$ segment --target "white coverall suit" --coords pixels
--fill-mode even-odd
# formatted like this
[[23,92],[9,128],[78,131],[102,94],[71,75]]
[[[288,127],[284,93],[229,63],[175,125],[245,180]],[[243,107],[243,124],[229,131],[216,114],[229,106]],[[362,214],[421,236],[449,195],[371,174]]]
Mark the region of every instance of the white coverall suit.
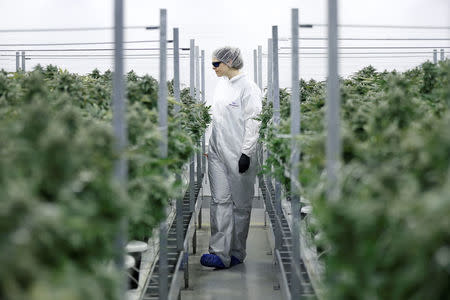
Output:
[[[253,119],[260,114],[262,106],[262,93],[258,86],[244,74],[238,74],[230,80],[226,77],[221,78],[215,91],[212,106],[212,130],[209,142],[208,163],[208,169],[212,198],[210,209],[211,225],[211,237],[209,247],[209,252],[218,255],[227,268],[230,264],[230,259],[232,255],[242,261],[246,258],[246,242],[249,230],[250,218],[255,179],[258,170],[257,147],[260,122]],[[245,173],[239,173],[238,163],[242,153],[250,157],[250,167]]]

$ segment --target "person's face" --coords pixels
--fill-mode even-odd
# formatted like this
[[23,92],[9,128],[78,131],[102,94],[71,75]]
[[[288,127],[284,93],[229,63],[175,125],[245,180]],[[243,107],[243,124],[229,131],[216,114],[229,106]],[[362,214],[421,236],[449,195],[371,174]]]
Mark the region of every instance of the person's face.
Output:
[[216,68],[214,65],[212,67],[218,77],[220,77],[225,76],[229,68],[227,65],[215,58],[213,58],[212,61],[212,63],[220,63]]

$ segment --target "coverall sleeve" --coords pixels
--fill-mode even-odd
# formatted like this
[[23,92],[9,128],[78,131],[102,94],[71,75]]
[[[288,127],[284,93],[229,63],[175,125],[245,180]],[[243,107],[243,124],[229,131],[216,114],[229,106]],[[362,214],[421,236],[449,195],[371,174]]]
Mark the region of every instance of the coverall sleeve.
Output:
[[262,108],[262,98],[261,91],[256,87],[248,89],[244,94],[242,105],[243,109],[244,127],[244,138],[241,150],[241,154],[242,153],[252,158],[256,150],[257,141],[259,136],[260,121],[253,119],[258,116],[261,112]]

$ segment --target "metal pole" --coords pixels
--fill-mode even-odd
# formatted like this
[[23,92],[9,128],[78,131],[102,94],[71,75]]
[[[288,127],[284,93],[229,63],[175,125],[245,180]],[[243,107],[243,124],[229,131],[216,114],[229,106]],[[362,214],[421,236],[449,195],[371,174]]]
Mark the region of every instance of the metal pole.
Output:
[[[194,59],[195,51],[195,40],[191,38],[190,43],[190,96],[194,101],[195,99],[195,93],[194,89],[195,79],[195,63]],[[190,179],[189,183],[190,207],[190,211],[193,212],[195,208],[194,190],[195,184],[195,155],[194,153],[191,157],[190,164]]]
[[291,283],[291,293],[292,299],[300,299],[301,287],[301,278],[300,265],[301,259],[300,250],[300,200],[298,186],[297,186],[299,171],[298,167],[300,152],[299,146],[296,142],[296,138],[300,133],[300,120],[301,116],[299,78],[299,18],[298,9],[291,9],[291,64],[292,68],[291,75],[291,101],[290,105],[291,127],[291,169],[290,173],[291,178],[291,182],[290,186],[291,190],[292,238],[293,251],[292,258],[292,263],[293,269]]
[[189,243],[185,249],[183,261],[184,277],[184,284],[185,284],[184,288],[187,289],[189,288]]
[[440,49],[440,61],[444,61],[445,60],[444,49]]
[[[267,81],[267,98],[268,104],[273,102],[273,48],[272,39],[268,38],[268,56]],[[266,161],[270,156],[270,151],[266,151]],[[266,176],[268,182],[269,180],[271,183],[271,177],[270,173]]]
[[254,82],[257,83],[257,56],[257,52],[254,48],[253,53],[253,58],[254,74]]
[[[203,49],[201,52],[201,95],[202,103],[206,103],[205,94],[205,52]],[[205,173],[206,169],[206,157],[203,154],[202,156],[202,172]],[[202,154],[206,152],[205,139],[205,133],[202,137]]]
[[[280,122],[280,115],[279,82],[279,76],[278,53],[278,26],[272,26],[272,30],[273,56],[273,97],[273,115],[274,125],[278,126]],[[275,204],[276,208],[275,210],[277,215],[281,216],[282,212],[281,201],[281,185],[279,181],[275,179]],[[281,245],[279,242],[276,248],[279,249]],[[281,227],[280,230],[281,233]],[[280,241],[280,239],[277,240]]]
[[257,67],[258,73],[258,85],[261,90],[262,90],[262,46],[259,45],[258,48],[258,69]]
[[437,57],[437,49],[434,49],[433,52],[433,63],[436,64],[437,64],[437,60],[438,62]]
[[273,91],[272,89],[273,102],[274,124],[279,126],[280,119],[280,115],[279,82],[279,77],[278,54],[278,26],[272,26],[272,59],[273,79],[272,77],[273,83]]
[[[163,159],[167,158],[168,150],[168,141],[167,143],[168,134],[167,117],[168,119],[167,105],[167,82],[166,84],[167,76],[167,14],[166,9],[160,9],[160,33],[159,78],[158,101],[158,113],[159,117],[158,119],[161,138],[159,143],[160,153],[160,157]],[[168,272],[167,249],[167,226],[165,218],[164,218],[160,225],[160,230],[159,237],[160,241],[159,266],[159,299],[167,300],[168,294]]]
[[267,73],[268,77],[267,90],[267,98],[269,102],[272,102],[273,96],[272,90],[273,80],[273,70],[272,66],[273,54],[273,48],[272,39],[268,39],[268,66]]
[[205,102],[205,51],[203,50],[201,50],[201,100],[204,104]]
[[200,89],[200,59],[199,54],[200,56],[199,46],[195,46],[195,86],[196,98],[196,102],[200,102],[201,98]]
[[20,53],[18,50],[16,53],[16,72],[19,72],[20,70]]
[[[195,45],[195,73],[196,89],[195,87],[196,93],[196,102],[200,102],[200,71],[199,47]],[[197,150],[197,184],[199,188],[201,186],[202,176],[201,178],[202,172],[202,155],[201,150]],[[201,137],[200,140],[197,142],[200,147],[201,145]]]
[[166,219],[160,223],[160,243],[159,248],[160,246],[159,261],[159,299],[168,299],[168,265],[167,256],[168,258],[167,251],[167,228]]
[[167,14],[166,9],[160,9],[160,33],[159,68],[159,79],[158,100],[159,130],[160,128],[161,139],[159,145],[161,158],[167,158],[168,150],[168,144],[167,140],[168,136],[167,115],[168,115],[167,110],[167,82],[166,84],[167,76]]
[[339,90],[338,67],[338,33],[337,10],[337,0],[328,0],[328,69],[327,92],[327,107],[326,111],[327,129],[326,156],[327,182],[327,199],[333,202],[338,200],[339,196],[339,190],[337,178],[337,171],[339,167],[341,151],[340,130],[340,97]]
[[[175,100],[179,103],[181,103],[180,90],[180,68],[179,47],[179,29],[174,27],[173,32],[173,40],[174,62],[174,94]],[[181,107],[177,105],[175,109],[177,111],[175,112],[179,112],[180,108]]]
[[[201,49],[201,102],[205,104],[205,51]],[[202,153],[201,157],[202,163],[202,174],[205,174],[206,168],[206,159],[205,155],[204,155],[206,151],[205,138],[205,134],[203,134],[201,144],[202,142]],[[199,224],[199,228],[201,228],[202,224],[202,211],[200,207],[199,218],[198,222]],[[203,189],[202,192],[202,196],[201,194],[202,200],[202,204],[203,202]]]
[[[122,196],[127,194],[128,167],[126,158],[123,154],[127,147],[128,141],[126,119],[125,115],[126,111],[125,90],[123,58],[123,0],[115,0],[114,3],[114,64],[112,104],[113,118],[112,122],[115,139],[114,148],[114,152],[118,155],[118,159],[114,162],[114,178],[118,181]],[[123,217],[120,221],[119,229],[115,241],[115,248],[116,252],[115,261],[118,270],[123,274],[124,266],[125,245],[127,238],[127,220]],[[119,299],[125,299],[126,283],[126,279],[124,275],[120,282],[119,295]],[[22,52],[23,60],[25,56]],[[25,66],[23,61],[23,67]]]
[[[174,87],[173,85],[175,99],[177,103],[181,103],[180,92],[180,87],[179,64],[179,29],[174,27],[173,32],[173,38],[174,64]],[[176,200],[176,229],[177,251],[179,252],[183,250],[183,202],[182,195],[179,195]],[[180,105],[175,105],[175,111],[178,112],[180,111]],[[181,183],[181,175],[177,174],[176,180]]]
[[195,210],[195,199],[194,194],[195,180],[195,169],[194,171],[195,165],[195,154],[193,154],[190,159],[189,172],[189,197],[190,204],[189,208],[191,213]]
[[25,55],[25,51],[22,51],[22,71],[25,72],[26,70],[25,63],[26,59]]
[[[278,26],[272,26],[272,73],[272,86],[273,108],[273,122],[276,127],[280,124],[280,89],[279,80],[278,57]],[[277,188],[275,185],[275,195],[277,192]]]
[[[183,239],[184,241],[183,234],[183,197],[182,195],[178,195],[176,199],[176,235],[177,247],[177,251],[180,252],[183,250]],[[180,184],[181,186],[181,177],[178,173],[176,179]]]
[[196,40],[192,39],[190,41],[190,95],[194,100],[195,98],[195,54],[195,41]]

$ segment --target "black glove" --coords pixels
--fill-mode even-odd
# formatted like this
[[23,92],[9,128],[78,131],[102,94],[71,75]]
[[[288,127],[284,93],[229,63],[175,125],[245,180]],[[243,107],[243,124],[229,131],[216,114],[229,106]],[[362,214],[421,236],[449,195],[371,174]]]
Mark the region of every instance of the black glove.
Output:
[[238,162],[239,168],[239,173],[243,173],[248,170],[248,169],[250,165],[250,157],[244,154],[242,154],[239,160],[239,164]]

